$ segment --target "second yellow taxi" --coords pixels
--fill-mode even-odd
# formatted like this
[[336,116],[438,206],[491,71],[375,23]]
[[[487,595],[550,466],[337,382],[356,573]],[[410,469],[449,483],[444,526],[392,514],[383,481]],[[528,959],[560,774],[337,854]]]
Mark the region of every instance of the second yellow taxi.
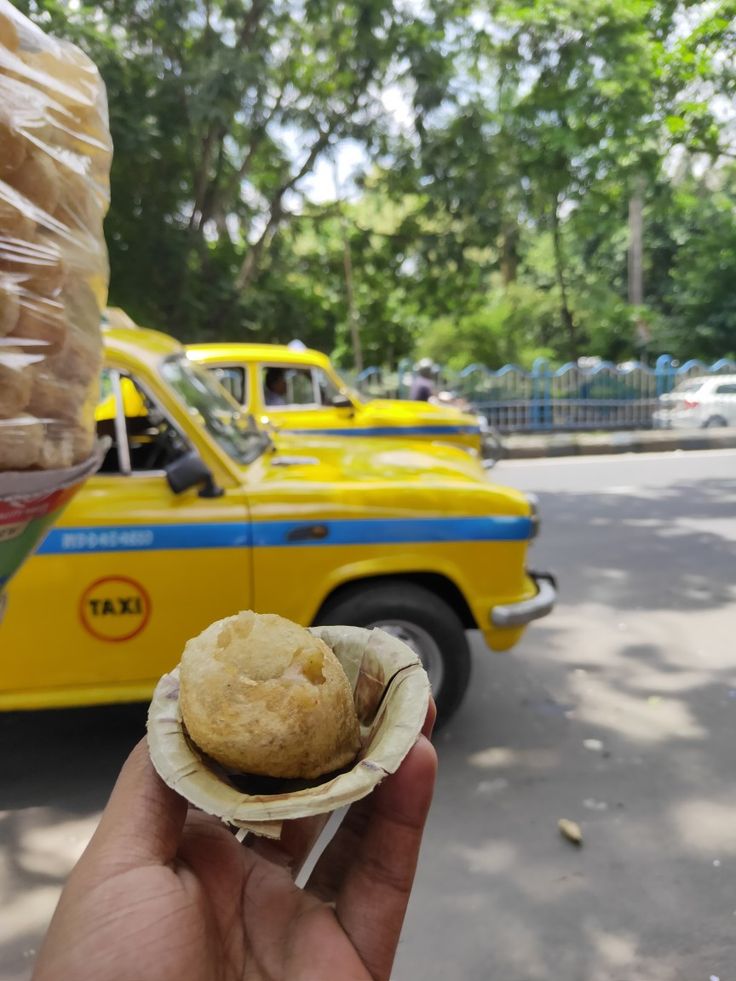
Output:
[[211,370],[242,406],[262,423],[280,431],[325,437],[388,437],[426,440],[456,445],[484,458],[498,457],[497,442],[490,438],[486,418],[445,404],[395,399],[367,399],[355,393],[339,376],[326,356],[314,350],[271,344],[214,343],[187,346],[188,357]]

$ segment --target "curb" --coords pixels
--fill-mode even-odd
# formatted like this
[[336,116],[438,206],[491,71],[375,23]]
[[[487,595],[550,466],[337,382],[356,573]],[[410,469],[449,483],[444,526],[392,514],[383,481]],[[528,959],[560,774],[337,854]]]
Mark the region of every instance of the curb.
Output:
[[686,431],[656,430],[599,434],[586,434],[554,433],[542,435],[510,436],[504,440],[504,459],[527,459],[547,457],[587,456],[622,453],[669,452],[676,450],[690,451],[706,449],[736,449],[736,428],[713,430],[700,430]]

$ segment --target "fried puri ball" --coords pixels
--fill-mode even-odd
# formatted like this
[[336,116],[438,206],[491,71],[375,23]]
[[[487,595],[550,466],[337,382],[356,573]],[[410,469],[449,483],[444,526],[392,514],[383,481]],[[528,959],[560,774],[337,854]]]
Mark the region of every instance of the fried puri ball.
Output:
[[[100,202],[90,188],[84,188],[84,178],[76,174],[70,179],[65,178],[62,184],[62,195],[53,217],[64,226],[72,230],[85,230],[93,233],[97,239],[102,236],[104,206],[104,202]],[[71,193],[76,184],[77,194]]]
[[66,280],[67,268],[62,252],[58,246],[49,236],[39,235],[37,241],[17,241],[4,243],[0,236],[0,272],[10,273],[22,287],[30,293],[49,298],[57,295]]
[[14,286],[11,281],[4,281],[0,277],[0,338],[4,337],[12,331],[17,325],[20,314],[20,301],[19,292]]
[[108,170],[111,147],[104,101],[100,101],[100,77],[93,63],[79,51],[65,49],[63,57],[49,51],[23,52],[21,58],[31,70],[47,80],[34,83],[47,100],[46,118],[54,133],[46,139],[51,144],[82,153],[91,160],[100,159],[103,171]]
[[39,451],[36,466],[44,470],[50,470],[65,469],[72,466],[74,461],[75,441],[73,430],[67,424],[47,423],[44,430],[44,437]]
[[8,471],[25,470],[37,466],[44,439],[44,426],[40,421],[30,416],[22,416],[7,420],[0,419],[0,472]]
[[102,308],[98,297],[87,278],[77,275],[70,275],[64,284],[63,301],[67,319],[71,326],[85,332],[92,333],[97,337],[99,333]]
[[[80,279],[84,281],[93,277],[98,270],[105,267],[106,257],[100,254],[99,240],[86,228],[68,226],[62,229],[52,229],[39,236],[39,240],[45,245],[53,247],[57,250],[61,258],[65,272],[64,281],[64,293],[68,292],[68,284],[71,279]],[[95,326],[99,327],[99,318]]]
[[47,154],[34,148],[28,155],[21,166],[6,177],[7,182],[42,211],[48,214],[53,214],[58,204],[61,191],[61,181],[58,167],[52,158]]
[[330,647],[303,628],[279,616],[245,611],[216,622],[187,643],[180,664],[180,702],[183,720],[191,738],[198,747],[228,770],[281,778],[314,778],[341,768],[354,760],[360,746],[360,730],[348,679]]
[[28,411],[33,415],[43,420],[60,420],[75,421],[85,400],[86,390],[82,385],[57,376],[50,370],[43,360],[38,366],[33,366],[28,373],[31,382],[30,396],[27,402]]
[[49,50],[27,51],[23,52],[22,59],[32,71],[43,77],[46,81],[37,85],[42,91],[46,91],[56,104],[64,106],[80,117],[95,110],[99,91],[99,76],[97,70],[91,60],[79,50],[66,47],[62,53]]
[[33,381],[29,367],[30,358],[19,348],[7,346],[1,346],[0,351],[0,419],[6,419],[13,418],[23,413],[29,403]]
[[21,298],[18,319],[11,332],[13,337],[25,341],[34,341],[42,343],[49,350],[43,349],[43,354],[61,351],[67,340],[69,330],[66,319],[64,306],[61,301],[40,296],[24,291]]
[[0,179],[4,179],[20,168],[26,158],[27,150],[27,141],[24,135],[14,128],[11,115],[7,110],[0,108]]
[[69,323],[64,343],[58,353],[51,356],[46,360],[49,368],[57,377],[87,385],[97,377],[102,366],[102,339],[100,333],[80,329]]
[[3,243],[8,241],[29,242],[35,234],[36,224],[34,219],[15,201],[10,201],[0,193],[0,257],[7,250]]
[[92,452],[94,446],[96,435],[93,425],[85,425],[78,423],[72,426],[69,430],[72,446],[72,461],[74,464],[82,462],[88,458]]
[[17,52],[19,48],[19,39],[17,31],[14,24],[8,16],[0,12],[0,47],[4,47],[12,52]]

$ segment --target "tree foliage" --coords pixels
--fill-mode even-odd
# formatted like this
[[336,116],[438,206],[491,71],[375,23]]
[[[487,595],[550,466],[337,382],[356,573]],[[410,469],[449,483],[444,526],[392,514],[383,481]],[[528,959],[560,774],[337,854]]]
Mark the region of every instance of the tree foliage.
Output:
[[[678,357],[736,352],[734,127],[736,0],[432,0],[424,5],[390,0],[85,0],[71,6],[59,0],[23,0],[19,5],[43,26],[82,44],[98,64],[108,87],[115,155],[107,232],[112,268],[111,299],[136,317],[184,338],[287,340],[295,337],[333,353],[348,366],[352,360],[351,317],[359,323],[365,363],[388,363],[423,352],[443,361],[528,362],[540,354],[562,360],[586,353],[621,359],[667,348]],[[644,208],[644,303],[635,309],[628,302],[629,201],[639,194]],[[310,178],[338,166],[347,146],[362,163],[350,195],[310,194]]]

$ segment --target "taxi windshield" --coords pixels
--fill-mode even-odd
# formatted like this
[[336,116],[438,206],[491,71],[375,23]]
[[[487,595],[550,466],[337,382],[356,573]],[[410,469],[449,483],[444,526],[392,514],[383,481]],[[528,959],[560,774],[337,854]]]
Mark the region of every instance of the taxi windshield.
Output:
[[188,412],[199,421],[213,440],[234,460],[241,465],[250,463],[259,456],[270,442],[269,437],[257,428],[251,417],[242,412],[236,402],[230,399],[214,376],[181,354],[163,361],[160,368],[162,376],[184,404]]
[[332,367],[332,373],[326,373],[330,383],[336,388],[334,394],[343,394],[348,396],[355,404],[360,405],[370,400],[365,396],[352,386],[346,383],[340,374]]

